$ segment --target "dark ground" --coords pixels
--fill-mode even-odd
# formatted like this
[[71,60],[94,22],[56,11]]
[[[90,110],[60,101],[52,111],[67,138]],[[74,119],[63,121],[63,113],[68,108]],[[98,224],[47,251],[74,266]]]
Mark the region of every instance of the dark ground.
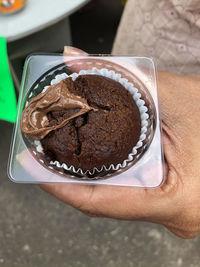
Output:
[[[12,131],[12,125],[5,122],[0,122],[0,145],[1,151],[0,156],[1,168],[0,191],[0,266],[9,267],[81,267],[134,267],[200,267],[200,238],[189,240],[183,240],[176,237],[159,225],[147,223],[119,221],[108,219],[89,218],[78,211],[62,203],[51,196],[43,192],[36,185],[15,184],[8,180],[6,168]],[[93,10],[82,13],[78,12],[71,17],[72,35],[74,45],[91,53],[110,53],[113,40],[121,14],[122,8],[119,1],[113,0],[100,0]],[[20,66],[18,62],[18,71],[20,76]]]

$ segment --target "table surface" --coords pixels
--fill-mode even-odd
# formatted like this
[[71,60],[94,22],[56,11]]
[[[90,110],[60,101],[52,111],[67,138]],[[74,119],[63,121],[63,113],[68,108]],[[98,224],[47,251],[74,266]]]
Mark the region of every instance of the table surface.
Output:
[[27,0],[26,6],[19,12],[14,14],[4,15],[0,15],[0,36],[6,37],[8,42],[13,41],[19,39],[36,32],[45,28],[59,21],[65,17],[68,16],[74,12],[79,8],[90,1],[88,0],[55,0],[57,1],[49,0],[41,0],[43,1],[35,0]]

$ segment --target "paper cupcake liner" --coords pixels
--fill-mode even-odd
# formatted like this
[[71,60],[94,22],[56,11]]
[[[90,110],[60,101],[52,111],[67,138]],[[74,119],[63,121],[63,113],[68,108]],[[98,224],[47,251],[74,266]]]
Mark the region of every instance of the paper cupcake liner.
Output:
[[[139,140],[135,146],[132,149],[131,153],[129,153],[128,158],[123,161],[123,162],[116,165],[112,164],[108,167],[104,165],[99,169],[95,167],[91,170],[84,171],[80,168],[75,168],[73,165],[69,166],[65,163],[61,163],[58,161],[50,161],[50,165],[49,168],[52,169],[52,165],[56,167],[60,170],[64,170],[71,173],[83,176],[94,176],[95,174],[106,173],[117,171],[124,168],[138,156],[138,150],[143,147],[146,136],[148,125],[148,120],[149,116],[147,112],[148,108],[145,105],[145,101],[141,99],[141,95],[136,87],[125,78],[121,78],[121,74],[116,73],[112,70],[94,68],[87,70],[82,70],[78,73],[72,73],[70,76],[65,73],[59,74],[55,76],[55,78],[51,81],[51,85],[56,84],[65,79],[71,76],[73,81],[80,75],[92,75],[94,74],[104,76],[112,79],[118,82],[123,85],[125,89],[129,91],[138,107],[140,113],[141,123],[141,132]],[[42,145],[41,145],[40,141],[34,141],[35,146],[38,153],[43,153]],[[45,86],[42,92],[46,91],[50,85],[49,86]],[[28,96],[31,97],[31,95]]]

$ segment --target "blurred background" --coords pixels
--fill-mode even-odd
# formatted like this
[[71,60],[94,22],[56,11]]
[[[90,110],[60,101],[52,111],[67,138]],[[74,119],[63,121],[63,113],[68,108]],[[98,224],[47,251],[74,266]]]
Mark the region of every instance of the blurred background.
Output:
[[[111,267],[151,267],[200,267],[200,237],[192,240],[183,240],[176,237],[160,226],[148,223],[121,221],[106,219],[90,218],[41,191],[38,186],[32,185],[14,184],[7,178],[7,163],[13,127],[12,123],[0,119],[0,160],[1,164],[0,189],[0,266],[10,267],[14,266],[21,267],[87,267],[98,267],[102,266]],[[15,86],[15,91],[17,96],[21,80],[24,62],[27,55],[34,52],[63,52],[63,45],[72,45],[91,53],[111,53],[112,46],[119,22],[124,8],[123,1],[109,0],[95,0],[91,1],[71,0],[56,1],[46,0],[39,1],[33,0],[28,0],[24,7],[15,14],[15,9],[8,15],[3,14],[7,3],[2,6],[0,17],[0,35],[7,40],[7,57],[9,61],[11,76]],[[4,67],[0,57],[0,68]],[[17,8],[21,8],[19,0]],[[1,75],[0,82],[4,79]]]

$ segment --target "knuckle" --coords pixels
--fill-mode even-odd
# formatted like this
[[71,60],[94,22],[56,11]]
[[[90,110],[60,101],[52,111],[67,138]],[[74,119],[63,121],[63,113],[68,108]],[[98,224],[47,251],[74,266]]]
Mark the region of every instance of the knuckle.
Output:
[[77,205],[79,206],[75,207],[85,214],[91,217],[99,217],[101,214],[99,207],[98,199],[96,197],[95,190],[95,186],[90,186],[87,193],[84,198],[84,202],[83,200]]
[[196,207],[194,207],[192,208],[188,206],[184,208],[183,213],[182,211],[178,217],[177,215],[177,217],[174,229],[173,229],[175,232],[175,234],[179,235],[183,238],[184,238],[188,239],[193,238],[200,234],[200,216]]
[[183,221],[186,228],[193,232],[197,232],[198,230],[200,233],[200,216],[199,211],[200,207],[198,205],[200,202],[196,202],[195,198],[194,200],[193,198],[191,204],[189,202],[184,209],[183,214]]
[[189,239],[194,238],[200,234],[200,212],[199,214],[200,206],[200,201],[196,198],[195,193],[192,197],[191,195],[190,198],[186,197],[182,198],[181,202],[178,204],[177,202],[177,211],[165,226],[172,232],[176,235],[180,237],[185,239]]
[[197,232],[195,232],[188,230],[187,231],[183,229],[174,228],[168,227],[169,232],[170,231],[177,236],[184,239],[192,239],[198,236],[199,235],[199,231]]

